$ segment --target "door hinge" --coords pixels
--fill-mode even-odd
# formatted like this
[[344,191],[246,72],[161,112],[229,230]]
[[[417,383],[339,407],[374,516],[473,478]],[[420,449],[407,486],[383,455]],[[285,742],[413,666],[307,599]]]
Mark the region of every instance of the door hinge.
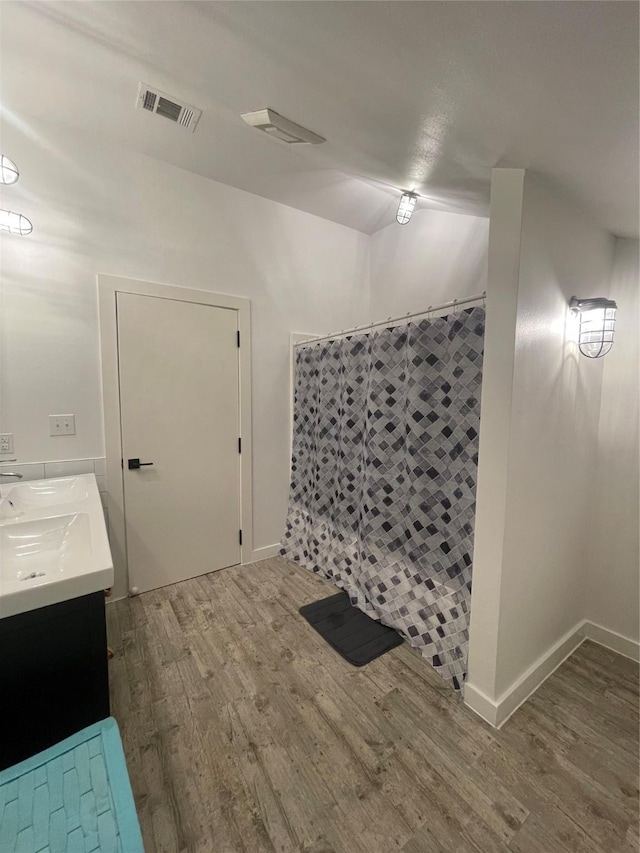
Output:
[[242,440],[240,436],[238,439],[238,451],[241,455],[242,451]]
[[239,530],[239,544],[242,545],[243,541],[242,530]]
[[239,348],[241,345],[241,337],[239,329],[237,332],[237,347]]

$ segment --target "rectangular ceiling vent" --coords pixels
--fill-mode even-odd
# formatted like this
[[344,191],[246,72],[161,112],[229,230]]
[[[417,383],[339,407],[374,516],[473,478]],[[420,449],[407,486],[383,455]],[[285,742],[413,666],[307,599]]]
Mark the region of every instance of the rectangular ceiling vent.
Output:
[[266,133],[272,137],[288,144],[319,144],[327,141],[323,137],[280,115],[270,108],[243,114],[240,117],[249,125]]
[[137,101],[137,108],[156,114],[168,119],[186,130],[194,131],[202,114],[202,110],[186,104],[141,82],[139,86]]

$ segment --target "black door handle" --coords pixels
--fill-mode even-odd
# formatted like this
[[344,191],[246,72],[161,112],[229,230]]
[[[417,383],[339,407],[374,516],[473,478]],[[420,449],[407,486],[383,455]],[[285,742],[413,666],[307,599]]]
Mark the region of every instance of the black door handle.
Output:
[[134,470],[144,466],[151,466],[155,463],[151,462],[143,463],[142,461],[141,463],[139,458],[132,458],[128,460],[128,466],[129,470]]

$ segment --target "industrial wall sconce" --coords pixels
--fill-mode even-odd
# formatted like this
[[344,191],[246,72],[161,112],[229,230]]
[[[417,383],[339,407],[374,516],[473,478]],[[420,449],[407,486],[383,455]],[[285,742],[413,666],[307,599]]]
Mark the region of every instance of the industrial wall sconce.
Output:
[[397,222],[401,225],[407,224],[411,218],[417,201],[417,194],[413,192],[405,191],[402,195],[400,200],[396,217]]
[[578,341],[580,352],[588,358],[598,358],[604,356],[610,351],[614,340],[615,320],[617,305],[615,301],[604,298],[582,298],[572,297],[570,307],[579,316],[579,336]]
[[[24,235],[30,234],[33,230],[33,226],[29,219],[22,214],[17,213],[4,209],[0,209],[0,231],[5,231],[13,234]],[[5,155],[0,154],[0,184],[7,185],[15,184],[19,178],[19,171],[14,162]]]

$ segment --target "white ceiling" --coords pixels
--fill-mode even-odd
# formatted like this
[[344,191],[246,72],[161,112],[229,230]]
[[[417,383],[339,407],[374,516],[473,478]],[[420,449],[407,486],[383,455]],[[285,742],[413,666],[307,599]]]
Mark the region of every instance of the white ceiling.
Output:
[[[217,180],[370,233],[393,221],[399,188],[415,189],[425,196],[420,205],[479,214],[487,213],[491,168],[497,165],[527,168],[550,179],[614,234],[638,235],[638,3],[632,2],[211,2],[0,2],[3,121],[18,121],[28,127],[30,118],[94,131],[98,136]],[[140,79],[205,110],[195,135],[186,134],[165,120],[134,109]],[[328,138],[324,145],[291,148],[243,124],[240,113],[268,106]]]

